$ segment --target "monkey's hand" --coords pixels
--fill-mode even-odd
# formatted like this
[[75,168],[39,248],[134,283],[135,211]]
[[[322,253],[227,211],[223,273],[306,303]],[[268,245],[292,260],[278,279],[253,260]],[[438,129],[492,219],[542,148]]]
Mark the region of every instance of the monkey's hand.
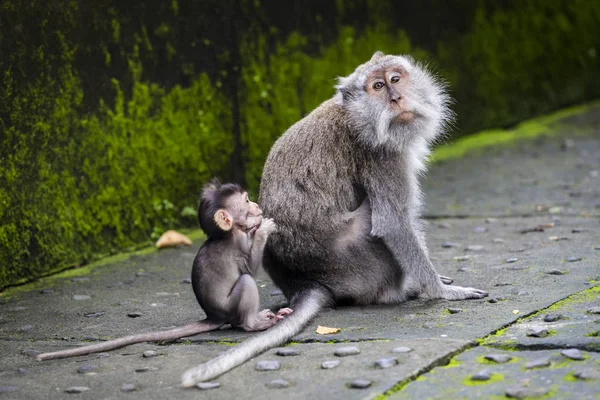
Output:
[[268,218],[267,219],[263,219],[262,222],[257,231],[256,234],[264,237],[268,237],[269,235],[277,230],[277,226],[273,220],[274,219]]

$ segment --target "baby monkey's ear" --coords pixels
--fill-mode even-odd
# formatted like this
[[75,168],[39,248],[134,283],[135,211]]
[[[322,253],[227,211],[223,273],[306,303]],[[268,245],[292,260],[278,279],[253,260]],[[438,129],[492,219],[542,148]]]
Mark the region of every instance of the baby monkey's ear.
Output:
[[224,209],[220,209],[215,212],[214,216],[214,220],[217,226],[224,231],[229,231],[232,229],[233,223],[233,217]]

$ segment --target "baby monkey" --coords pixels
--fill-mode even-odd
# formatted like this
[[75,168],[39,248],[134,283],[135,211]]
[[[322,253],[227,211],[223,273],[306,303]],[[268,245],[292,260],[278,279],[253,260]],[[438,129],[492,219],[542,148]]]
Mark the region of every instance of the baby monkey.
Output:
[[78,348],[37,355],[38,360],[65,358],[110,350],[135,343],[159,341],[170,341],[217,329],[227,324],[249,331],[258,331],[268,329],[293,311],[288,308],[280,309],[276,315],[268,309],[260,311],[260,302],[258,288],[253,277],[261,264],[265,246],[269,235],[277,229],[272,219],[263,219],[261,210],[257,204],[249,200],[247,192],[235,184],[221,184],[215,180],[203,187],[199,209],[199,223],[208,238],[199,250],[192,267],[192,287],[198,302],[207,315],[206,319],[185,326],[164,331],[142,333]]

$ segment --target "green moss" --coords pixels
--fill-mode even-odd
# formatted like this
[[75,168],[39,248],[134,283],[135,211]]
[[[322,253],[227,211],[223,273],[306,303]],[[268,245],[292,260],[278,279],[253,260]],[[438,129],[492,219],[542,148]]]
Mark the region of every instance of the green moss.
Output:
[[600,337],[600,331],[593,331],[595,332],[591,332],[585,335],[585,336],[590,337]]
[[600,107],[600,102],[595,102],[586,105],[576,106],[566,109],[558,111],[550,115],[539,117],[522,123],[511,129],[505,130],[501,129],[489,130],[484,131],[465,137],[459,139],[450,144],[442,145],[436,148],[431,157],[432,162],[440,162],[457,158],[461,158],[469,153],[482,150],[487,148],[510,145],[515,145],[521,140],[529,140],[543,135],[546,136],[556,135],[558,131],[553,125],[563,120],[589,112],[592,109]]
[[465,377],[462,382],[463,385],[468,386],[477,386],[489,384],[502,381],[504,380],[504,375],[503,375],[499,373],[493,373],[488,381],[484,381],[472,380],[470,376]]

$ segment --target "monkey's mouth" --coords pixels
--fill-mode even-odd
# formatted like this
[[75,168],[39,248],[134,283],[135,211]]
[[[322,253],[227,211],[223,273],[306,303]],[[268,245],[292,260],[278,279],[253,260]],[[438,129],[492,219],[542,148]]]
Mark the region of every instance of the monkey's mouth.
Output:
[[403,110],[399,112],[395,118],[397,122],[405,123],[409,123],[415,120],[416,114],[411,111]]

